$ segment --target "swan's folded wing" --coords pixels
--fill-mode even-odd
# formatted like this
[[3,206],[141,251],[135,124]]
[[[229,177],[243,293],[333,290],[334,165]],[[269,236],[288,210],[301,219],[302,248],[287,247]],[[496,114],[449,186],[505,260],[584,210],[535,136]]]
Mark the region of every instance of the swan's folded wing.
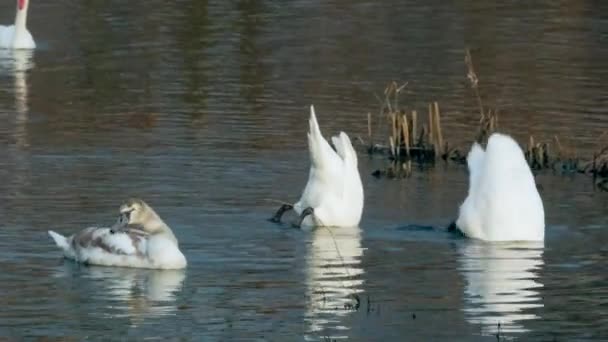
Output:
[[469,185],[470,189],[469,194],[475,189],[477,188],[477,185],[482,172],[485,156],[485,152],[479,144],[475,142],[472,147],[467,157],[467,163],[469,171],[469,175],[470,183]]
[[102,228],[92,227],[84,230],[74,236],[72,242],[75,249],[91,249],[98,248],[107,253],[115,255],[132,255],[143,256],[145,253],[147,234],[141,230],[128,227],[119,230],[115,230],[110,228]]

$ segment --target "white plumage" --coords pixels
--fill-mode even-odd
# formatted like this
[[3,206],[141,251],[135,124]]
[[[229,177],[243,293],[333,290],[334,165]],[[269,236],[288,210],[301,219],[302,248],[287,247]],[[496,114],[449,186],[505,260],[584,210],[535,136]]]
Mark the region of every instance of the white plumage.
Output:
[[[356,153],[347,134],[343,132],[336,136],[332,137],[332,142],[336,150],[332,148],[322,135],[318,124],[313,106],[311,106],[309,123],[308,142],[311,163],[308,180],[300,200],[292,206],[297,213],[302,216],[308,208],[312,208],[312,213],[304,217],[300,226],[310,227],[317,226],[337,226],[350,227],[359,225],[363,208],[363,188],[358,169]],[[278,221],[283,211],[276,214],[274,220]]]
[[456,225],[467,237],[490,241],[544,241],[545,225],[543,203],[536,187],[534,177],[519,146],[511,137],[496,132],[490,136],[485,152],[479,144],[475,143],[468,155],[467,159],[470,176],[469,193],[461,207]]
[[26,27],[27,17],[27,13],[29,5],[29,0],[17,0],[17,9],[16,13],[15,24],[10,26],[4,26],[0,25],[0,48],[11,49],[35,49],[36,45],[32,36]]
[[121,216],[118,223],[113,228],[101,227],[93,227],[87,228],[67,238],[53,231],[48,231],[50,235],[63,252],[65,257],[83,263],[98,265],[161,269],[178,269],[185,268],[187,264],[185,257],[179,249],[178,242],[171,230],[154,211],[149,205],[139,199],[131,199],[121,206]]

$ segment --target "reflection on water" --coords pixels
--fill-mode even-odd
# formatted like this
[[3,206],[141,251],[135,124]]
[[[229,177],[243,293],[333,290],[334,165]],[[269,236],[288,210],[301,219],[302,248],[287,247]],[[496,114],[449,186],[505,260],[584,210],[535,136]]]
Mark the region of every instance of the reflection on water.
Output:
[[7,193],[16,198],[22,197],[24,189],[29,183],[29,154],[27,150],[29,146],[29,140],[27,128],[29,120],[28,109],[28,101],[29,87],[27,79],[28,71],[34,67],[32,59],[33,55],[33,50],[12,50],[0,49],[0,75],[9,77],[13,79],[14,110],[9,110],[5,121],[7,124],[7,137],[11,137],[11,143],[7,151],[7,159],[10,161],[7,173],[9,177]]
[[468,322],[482,325],[482,334],[496,334],[500,323],[500,332],[526,332],[527,330],[523,325],[523,321],[540,318],[529,310],[533,308],[542,308],[544,305],[539,292],[544,288],[539,278],[539,271],[543,266],[543,244],[490,244],[478,242],[471,242],[461,246],[459,257],[460,269],[467,283],[464,290],[465,304],[463,309]]
[[16,110],[14,136],[18,147],[23,147],[27,146],[26,124],[28,120],[28,95],[27,72],[34,67],[32,59],[33,57],[33,50],[12,50],[0,49],[0,73],[13,76],[14,81],[15,111]]
[[[138,325],[146,318],[165,316],[174,313],[177,308],[176,297],[181,290],[186,275],[184,270],[155,270],[93,266],[87,267],[66,261],[56,273],[57,277],[71,278],[75,282],[82,282],[81,286],[88,291],[92,300],[100,300],[113,309],[118,309],[118,313],[112,313],[110,318],[125,317],[130,319],[132,325]],[[109,315],[106,311],[104,315]]]
[[341,319],[350,313],[358,305],[354,295],[362,291],[363,281],[361,277],[364,272],[361,263],[363,252],[361,245],[361,229],[357,227],[349,227],[333,228],[320,227],[312,231],[311,243],[309,247],[306,280],[309,301],[307,305],[307,320],[310,324],[309,331],[312,336],[307,336],[308,340],[320,336],[332,339],[347,338],[349,327],[344,325]]
[[[443,128],[451,147],[469,147],[478,124],[477,103],[466,80],[463,49],[471,47],[485,105],[500,110],[501,128],[526,142],[530,134],[541,140],[572,137],[563,146],[588,156],[597,149],[598,139],[608,127],[607,93],[606,1],[510,3],[502,1],[293,1],[181,1],[78,1],[67,7],[65,1],[40,1],[29,11],[28,24],[43,48],[32,51],[0,51],[0,177],[0,290],[0,336],[18,340],[70,335],[133,340],[175,336],[175,330],[195,340],[297,340],[306,334],[315,339],[332,336],[368,341],[405,340],[471,340],[470,332],[477,332],[484,317],[503,322],[504,329],[529,329],[522,340],[572,340],[607,336],[605,248],[608,196],[595,192],[589,177],[540,175],[548,222],[547,247],[543,253],[503,251],[467,243],[455,258],[452,241],[434,230],[419,232],[393,229],[395,225],[448,223],[467,190],[466,168],[443,162],[403,180],[374,180],[369,173],[385,164],[385,157],[358,159],[367,196],[362,242],[359,229],[335,229],[337,250],[325,229],[305,234],[273,230],[264,219],[274,210],[263,199],[293,199],[293,184],[304,184],[307,176],[306,109],[313,102],[327,117],[327,132],[344,131],[367,140],[367,112],[378,113],[375,96],[389,80],[409,82],[399,100],[405,111],[424,110],[430,101],[440,102]],[[177,231],[190,261],[182,291],[178,277],[160,282],[152,271],[92,269],[78,266],[68,270],[71,277],[51,278],[59,253],[45,232],[51,227],[65,233],[114,219],[117,203],[132,195],[148,199]],[[381,309],[368,316],[343,309],[354,302],[349,294],[364,290]],[[14,20],[14,2],[0,2],[0,23]],[[187,302],[172,314],[177,301],[175,295]],[[524,320],[517,316],[535,314],[543,319]],[[519,271],[490,272],[511,265]],[[516,253],[505,263],[499,253]],[[464,275],[467,287],[453,286]],[[307,259],[297,258],[294,249],[305,252]],[[144,317],[146,322],[133,329],[131,324]],[[291,262],[305,262],[305,272]],[[559,236],[565,231],[573,232],[571,239]]]

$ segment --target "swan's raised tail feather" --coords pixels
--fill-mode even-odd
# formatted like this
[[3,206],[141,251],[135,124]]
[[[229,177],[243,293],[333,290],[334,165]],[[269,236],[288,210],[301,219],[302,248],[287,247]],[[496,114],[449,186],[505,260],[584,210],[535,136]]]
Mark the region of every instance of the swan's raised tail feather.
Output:
[[329,144],[322,135],[316,117],[314,108],[311,104],[310,112],[308,140],[312,166],[318,169],[332,168],[332,158],[335,153]]
[[63,251],[67,251],[69,249],[69,245],[67,240],[66,237],[51,230],[49,230],[48,233],[53,239],[59,248],[60,247]]

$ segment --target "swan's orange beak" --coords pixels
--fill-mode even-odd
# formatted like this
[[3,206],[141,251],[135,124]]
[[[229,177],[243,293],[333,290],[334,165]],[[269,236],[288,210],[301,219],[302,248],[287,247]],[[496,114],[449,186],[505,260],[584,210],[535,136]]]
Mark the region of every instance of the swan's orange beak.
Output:
[[25,6],[26,0],[18,0],[18,8],[19,10],[23,10]]

